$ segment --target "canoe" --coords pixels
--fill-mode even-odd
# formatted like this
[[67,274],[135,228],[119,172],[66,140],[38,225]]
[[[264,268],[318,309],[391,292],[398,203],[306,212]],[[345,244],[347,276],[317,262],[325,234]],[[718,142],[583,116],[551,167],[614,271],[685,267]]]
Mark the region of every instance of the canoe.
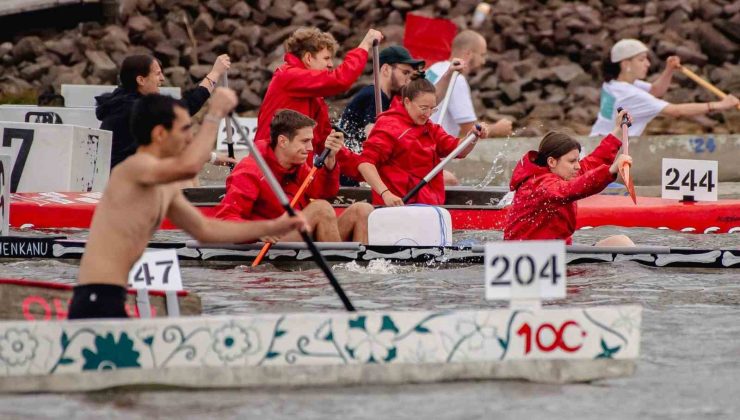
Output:
[[640,306],[604,306],[587,308],[526,310],[511,309],[449,311],[394,311],[260,314],[256,315],[159,318],[122,320],[33,321],[2,321],[0,327],[0,392],[89,391],[121,386],[164,386],[203,388],[328,385],[421,383],[458,380],[515,379],[552,383],[580,382],[633,375],[639,354],[642,311]]
[[[720,200],[716,202],[685,203],[653,197],[639,197],[636,207],[628,197],[607,195],[597,195],[579,201],[577,228],[588,228],[608,225],[668,229],[685,232],[706,233],[724,233],[740,231],[740,200]],[[100,193],[16,193],[11,195],[10,224],[14,227],[30,225],[36,228],[89,228],[95,206],[100,198]],[[499,188],[476,190],[470,187],[448,188],[449,196],[445,207],[451,212],[453,229],[478,230],[502,230],[505,224],[507,209],[498,207],[506,190]],[[224,187],[203,187],[185,190],[186,196],[206,215],[213,215],[215,205],[223,194]],[[369,197],[369,189],[340,189],[340,194],[333,204],[338,214],[349,204]],[[161,227],[165,229],[175,228],[170,222],[165,220]]]
[[[666,267],[740,268],[740,249],[699,249],[659,246],[619,247],[600,247],[573,245],[567,247],[566,260],[568,264],[605,263],[633,261],[642,265],[659,268]],[[439,268],[461,264],[483,264],[484,250],[483,245],[463,246],[377,246],[365,245],[355,242],[316,243],[327,261],[335,263],[344,263],[348,262],[367,263],[374,260],[384,260],[397,264],[416,264],[433,265]],[[263,243],[243,244],[201,244],[196,241],[181,242],[149,242],[148,249],[175,249],[180,262],[231,265],[251,263],[262,247]],[[0,259],[22,259],[39,258],[76,260],[82,258],[86,242],[55,237],[0,237]],[[304,243],[283,242],[274,245],[266,256],[265,262],[290,269],[303,264],[313,264],[311,255]]]
[[[69,302],[72,296],[73,285],[44,281],[21,279],[0,279],[0,320],[37,320],[66,319]],[[179,307],[179,312],[183,315],[198,315],[202,313],[201,297],[183,290],[176,293]],[[169,316],[166,293],[158,291],[149,291],[150,308],[152,316],[159,317]],[[136,300],[137,291],[129,288],[127,297],[126,310],[130,317],[139,318],[139,312]]]

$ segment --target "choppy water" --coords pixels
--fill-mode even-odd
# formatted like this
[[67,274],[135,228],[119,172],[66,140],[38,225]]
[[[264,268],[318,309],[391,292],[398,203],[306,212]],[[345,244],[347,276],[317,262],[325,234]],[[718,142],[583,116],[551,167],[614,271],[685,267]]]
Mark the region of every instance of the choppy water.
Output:
[[[651,269],[632,263],[571,266],[568,270],[569,297],[555,305],[641,304],[644,308],[641,357],[634,377],[572,385],[543,385],[514,381],[492,382],[463,382],[426,385],[337,387],[286,389],[194,391],[109,391],[91,394],[0,396],[0,418],[212,418],[309,419],[342,418],[365,419],[472,419],[477,418],[658,419],[740,419],[737,379],[740,375],[740,273],[735,270],[679,269]],[[207,314],[238,314],[258,312],[341,310],[341,305],[318,270],[280,271],[268,265],[255,270],[245,267],[222,269],[186,266],[182,270],[186,287],[201,294]],[[482,266],[441,269],[377,264],[367,267],[350,264],[335,265],[336,272],[357,309],[459,309],[491,307],[483,298]],[[592,243],[610,234],[624,233],[644,244],[717,248],[740,248],[740,235],[695,235],[644,229],[600,228],[576,233],[576,243]],[[77,265],[53,261],[0,263],[0,272],[5,277],[23,276],[72,282],[77,274]],[[500,238],[500,233],[467,232],[455,235],[458,241],[479,242]],[[160,233],[158,240],[183,239],[180,234]],[[75,237],[84,237],[86,232],[74,232]]]

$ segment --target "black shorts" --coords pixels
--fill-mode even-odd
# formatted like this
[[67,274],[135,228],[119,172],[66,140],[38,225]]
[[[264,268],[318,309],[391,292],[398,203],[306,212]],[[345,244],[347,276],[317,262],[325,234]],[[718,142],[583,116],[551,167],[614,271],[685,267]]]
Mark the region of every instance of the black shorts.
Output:
[[68,311],[68,319],[103,318],[128,318],[125,308],[127,289],[120,286],[108,284],[87,284],[76,286],[73,291],[73,296]]

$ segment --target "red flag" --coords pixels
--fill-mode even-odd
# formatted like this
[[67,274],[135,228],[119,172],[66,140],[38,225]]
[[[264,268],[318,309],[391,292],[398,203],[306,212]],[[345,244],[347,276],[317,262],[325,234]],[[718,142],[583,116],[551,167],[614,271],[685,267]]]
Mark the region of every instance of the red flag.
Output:
[[446,60],[450,58],[452,42],[457,32],[457,26],[451,21],[447,19],[437,18],[430,18],[409,13],[406,16],[404,39],[404,45],[409,51],[413,57],[425,60],[428,66],[440,61]]

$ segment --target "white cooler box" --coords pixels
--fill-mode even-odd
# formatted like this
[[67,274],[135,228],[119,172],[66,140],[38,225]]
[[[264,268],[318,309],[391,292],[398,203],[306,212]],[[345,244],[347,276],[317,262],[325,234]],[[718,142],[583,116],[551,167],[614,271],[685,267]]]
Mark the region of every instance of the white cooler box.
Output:
[[41,107],[26,105],[0,105],[0,121],[5,121],[37,123],[65,124],[93,128],[99,128],[101,123],[97,118],[95,114],[95,108],[88,107],[84,108],[54,107]]
[[368,222],[368,240],[370,245],[431,246],[450,246],[452,242],[452,228],[450,212],[443,208],[423,205],[410,205],[401,207],[388,207],[376,209],[370,214]]
[[0,152],[8,154],[12,157],[12,168],[10,180],[11,192],[95,192],[102,191],[107,183],[110,171],[110,162],[112,142],[112,133],[108,131],[68,125],[53,124],[5,122],[0,122],[0,132],[2,139]]

